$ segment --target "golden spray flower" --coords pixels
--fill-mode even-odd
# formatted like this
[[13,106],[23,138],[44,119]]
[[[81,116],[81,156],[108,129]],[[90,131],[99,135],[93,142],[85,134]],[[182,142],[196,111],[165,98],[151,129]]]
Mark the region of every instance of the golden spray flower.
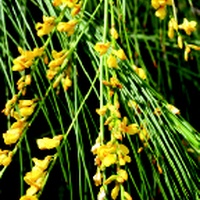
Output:
[[46,35],[50,33],[53,29],[55,25],[55,17],[51,17],[43,16],[43,23],[38,22],[35,27],[37,31],[37,35],[40,37],[44,35]]
[[185,18],[184,17],[183,23],[178,26],[178,28],[184,30],[185,31],[187,35],[192,35],[190,34],[196,30],[196,28],[197,22],[195,21],[190,21],[190,22]]

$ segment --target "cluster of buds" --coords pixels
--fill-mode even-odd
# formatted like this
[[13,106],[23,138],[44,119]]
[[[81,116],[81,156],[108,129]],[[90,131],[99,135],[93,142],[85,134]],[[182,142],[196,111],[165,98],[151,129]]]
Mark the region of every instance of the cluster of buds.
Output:
[[[169,38],[173,38],[174,36],[174,34],[175,30],[178,34],[178,38],[177,40],[178,46],[181,50],[183,47],[183,40],[181,34],[177,31],[180,30],[184,30],[186,34],[190,36],[196,29],[197,22],[195,21],[189,21],[185,18],[184,17],[183,23],[178,25],[178,22],[173,18],[171,18],[168,24],[168,34]],[[187,44],[185,41],[185,46],[184,57],[185,61],[188,61],[188,55],[191,51],[191,49],[198,50],[200,50],[200,47],[197,46],[192,44]]]
[[[128,173],[122,167],[131,162],[131,157],[127,154],[129,154],[129,150],[127,146],[121,143],[126,133],[132,135],[136,134],[139,130],[137,124],[127,124],[128,122],[126,116],[121,120],[121,114],[119,110],[120,105],[117,99],[117,92],[113,96],[114,102],[113,104],[109,103],[101,108],[95,110],[100,116],[104,116],[108,113],[108,116],[104,123],[104,125],[108,126],[108,130],[110,131],[111,135],[111,140],[104,144],[101,143],[100,136],[96,139],[96,143],[91,150],[94,155],[96,155],[95,160],[95,164],[97,168],[96,174],[92,177],[96,186],[101,186],[98,195],[98,199],[105,199],[106,195],[105,189],[104,189],[106,185],[110,184],[111,182],[115,182],[115,186],[111,191],[111,197],[113,200],[117,199],[118,195],[119,195],[120,187],[123,187],[123,183],[128,180]],[[107,168],[112,166],[116,166],[116,172],[105,180],[103,182],[102,174]],[[131,196],[126,192],[124,190],[123,194],[124,198],[131,200]],[[106,84],[109,88],[113,85]]]
[[3,133],[4,143],[7,145],[15,144],[19,139],[28,123],[27,121],[28,117],[32,115],[36,106],[35,99],[29,100],[17,100],[17,96],[15,94],[12,99],[7,102],[5,107],[3,111],[5,115],[9,115],[17,120],[11,126],[6,132],[7,133]]
[[47,156],[42,160],[38,160],[40,159],[34,158],[32,159],[34,163],[34,165],[31,171],[26,173],[24,177],[24,181],[30,186],[26,191],[26,194],[21,197],[20,200],[28,200],[26,199],[36,200],[38,199],[37,196],[38,191],[40,191],[43,185],[44,180],[47,173],[46,170],[47,169],[50,162],[52,158],[52,156]]

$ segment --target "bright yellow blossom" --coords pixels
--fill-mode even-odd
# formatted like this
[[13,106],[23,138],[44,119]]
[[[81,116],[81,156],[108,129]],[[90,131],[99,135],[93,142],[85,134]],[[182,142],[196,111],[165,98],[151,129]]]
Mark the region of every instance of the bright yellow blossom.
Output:
[[110,30],[110,32],[111,36],[115,39],[118,39],[119,36],[117,31],[113,26]]
[[117,182],[115,186],[111,191],[111,198],[114,200],[116,200],[118,196],[120,188],[120,186]]
[[168,5],[172,5],[172,0],[151,0],[151,4],[154,9],[156,9],[155,15],[161,19],[162,20],[165,18],[166,14],[166,6]]
[[61,80],[62,84],[64,90],[67,91],[69,87],[73,86],[72,85],[72,80],[68,77],[70,76],[67,76]]
[[118,67],[117,64],[117,58],[116,60],[115,56],[111,55],[110,54],[107,60],[107,64],[109,68],[117,68]]
[[102,176],[99,168],[97,168],[97,172],[96,173],[93,177],[93,178],[95,185],[96,186],[100,186],[101,184]]
[[97,200],[105,200],[106,194],[104,187],[101,187],[99,192],[97,196]]
[[95,50],[100,53],[100,56],[106,53],[109,47],[110,47],[110,43],[109,42],[105,43],[98,42],[97,44],[96,42],[96,45],[94,47]]
[[118,58],[122,60],[126,60],[127,58],[123,49],[118,49],[120,50],[113,50],[113,54],[117,56]]
[[132,200],[132,198],[128,192],[124,191],[123,196],[124,194],[125,200]]
[[180,35],[178,35],[178,40],[177,38],[178,44],[178,46],[181,50],[183,47],[183,43],[182,36]]
[[60,145],[60,143],[63,137],[62,135],[59,135],[55,136],[52,138],[45,137],[41,139],[37,139],[37,144],[39,149],[43,150],[47,149],[51,149],[55,148]]
[[55,17],[51,17],[43,16],[43,23],[38,22],[35,27],[37,31],[37,35],[40,37],[44,35],[46,35],[50,33],[53,29],[55,25]]
[[118,175],[116,179],[117,182],[122,183],[128,179],[128,172],[127,174],[126,170],[120,169],[117,173]]
[[73,34],[75,30],[75,26],[78,22],[78,21],[74,19],[72,20],[71,20],[67,22],[59,22],[57,26],[57,30],[60,32],[67,32],[68,36],[72,35]]
[[155,16],[161,19],[162,20],[165,18],[166,14],[166,6],[163,6],[159,7],[159,9],[155,12]]
[[82,2],[80,0],[80,3],[74,5],[74,6],[71,12],[71,16],[73,17],[79,13],[81,9]]
[[20,200],[37,200],[39,199],[35,196],[29,195],[25,195],[21,197]]
[[45,170],[46,170],[52,157],[53,156],[47,156],[42,160],[35,158],[32,159],[35,165],[36,166],[40,168],[40,169],[44,171]]
[[97,108],[96,111],[98,115],[103,116],[104,116],[107,110],[107,106],[103,106],[102,108]]
[[16,58],[13,60],[13,64],[14,64],[12,68],[13,71],[21,71],[25,70],[25,69],[30,67],[33,63],[34,58],[41,56],[44,50],[44,47],[38,48],[34,48],[34,50],[32,51],[25,51],[20,47],[18,47],[18,50],[21,55]]
[[178,29],[178,25],[177,21],[173,18],[171,18],[168,23],[168,36],[169,38],[173,38],[174,36],[174,30],[177,31]]
[[192,32],[196,30],[196,28],[197,22],[195,21],[190,21],[190,22],[185,18],[184,17],[183,23],[178,26],[180,30],[181,29],[185,31],[187,35],[191,35]]
[[12,152],[8,150],[1,150],[0,148],[0,165],[7,166],[9,165],[12,160]]

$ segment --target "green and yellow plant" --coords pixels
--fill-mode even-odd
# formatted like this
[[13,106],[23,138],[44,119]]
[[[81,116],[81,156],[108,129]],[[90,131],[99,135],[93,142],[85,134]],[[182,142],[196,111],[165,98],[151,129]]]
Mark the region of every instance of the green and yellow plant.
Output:
[[[199,55],[200,45],[198,41],[198,13],[192,1],[176,2],[172,0],[131,1],[119,0],[92,0],[42,0],[16,0],[12,2],[0,0],[0,40],[1,50],[0,65],[2,81],[2,137],[0,145],[0,177],[2,184],[0,188],[0,199],[36,200],[41,199],[96,199],[100,200],[109,199],[120,199],[124,200],[139,199],[199,199],[199,167],[200,139],[198,127],[193,129],[190,109],[193,98],[190,88],[195,91],[199,91]],[[179,109],[177,90],[186,99],[183,106]],[[193,11],[185,13],[187,2]],[[11,188],[15,188],[10,194]]]

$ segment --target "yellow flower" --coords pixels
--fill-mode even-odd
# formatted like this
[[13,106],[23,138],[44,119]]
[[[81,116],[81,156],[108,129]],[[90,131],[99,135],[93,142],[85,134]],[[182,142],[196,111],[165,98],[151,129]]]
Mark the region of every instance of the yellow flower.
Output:
[[160,18],[162,20],[165,18],[166,14],[166,6],[163,6],[159,7],[159,9],[155,12],[155,16]]
[[105,156],[105,158],[103,158],[102,162],[103,166],[107,167],[111,166],[111,165],[116,163],[117,159],[116,155],[114,154],[107,154],[109,155]]
[[106,53],[109,47],[110,47],[110,43],[109,42],[105,43],[98,42],[97,44],[96,42],[96,45],[94,47],[95,50],[100,53],[100,56]]
[[7,102],[5,105],[5,107],[2,111],[6,116],[9,115],[11,110],[14,106],[18,98],[18,95],[14,94],[16,95],[12,95],[14,96],[9,100]]
[[52,138],[45,137],[41,139],[37,139],[37,142],[36,140],[39,149],[41,150],[50,149],[57,148],[55,147],[59,146],[61,141],[63,137],[62,135],[58,135],[56,136],[55,136]]
[[101,168],[108,167],[113,164],[117,162],[117,158],[116,151],[117,147],[110,142],[109,141],[106,145],[102,145],[96,148],[94,152],[93,150],[93,154],[97,154],[98,159],[101,161],[100,166],[101,164]]
[[142,126],[140,132],[139,133],[139,137],[142,142],[144,142],[145,146],[146,145],[146,141],[150,138],[150,136],[146,128]]
[[110,80],[110,86],[113,88],[117,88],[121,89],[122,87],[122,85],[116,77],[111,77]]
[[70,78],[68,77],[70,76],[66,76],[66,77],[62,79],[62,85],[64,90],[67,91],[69,87],[73,86],[72,85],[72,82]]
[[118,67],[117,64],[117,60],[114,56],[110,55],[109,56],[107,60],[107,64],[109,68],[117,68]]
[[53,29],[55,25],[55,17],[51,17],[43,16],[43,23],[38,22],[35,27],[37,31],[37,35],[40,37],[44,35],[46,35],[50,33]]
[[58,6],[62,4],[63,0],[53,0],[52,4],[54,5],[52,6]]
[[125,200],[132,200],[132,198],[128,192],[124,191],[123,196],[124,194]]
[[151,0],[151,4],[154,9],[158,9],[160,6],[171,5],[172,5],[172,0]]
[[185,18],[184,17],[183,23],[178,26],[180,30],[181,29],[185,31],[187,35],[191,35],[192,32],[196,30],[196,28],[197,22],[195,21],[190,21],[190,22]]
[[62,64],[67,56],[68,53],[64,51],[62,51],[58,52],[54,50],[52,51],[52,55],[54,59],[54,60],[51,61],[48,65],[48,66],[50,69],[54,69],[62,65]]
[[117,179],[116,177],[117,182],[122,183],[128,179],[128,172],[127,174],[126,170],[121,169],[116,173],[118,174]]
[[118,126],[120,126],[120,130],[125,133],[127,133],[131,135],[133,135],[139,132],[139,128],[137,124],[136,123],[132,124],[131,124],[127,126],[128,120],[126,117],[124,117],[120,125]]
[[38,192],[40,188],[36,187],[38,186],[32,185],[26,190],[26,195],[28,196],[32,196]]
[[134,65],[133,68],[136,73],[141,79],[145,80],[147,77],[145,71],[141,68],[138,67]]
[[97,108],[96,111],[98,115],[103,116],[104,116],[107,110],[107,106],[103,106],[102,108]]
[[124,165],[128,162],[129,163],[131,162],[131,158],[132,157],[128,156],[129,150],[125,145],[121,144],[117,147],[119,147],[118,151],[117,151],[119,163],[120,166]]
[[161,19],[161,20],[165,18],[166,14],[166,6],[168,5],[172,5],[172,0],[151,0],[151,4],[153,8],[157,10],[155,13],[155,15]]
[[101,184],[101,182],[102,176],[99,168],[97,168],[97,172],[96,173],[93,177],[94,183],[95,181],[95,186],[100,186]]
[[57,30],[61,32],[67,32],[69,37],[71,35],[73,34],[75,30],[75,26],[78,22],[77,20],[73,19],[73,20],[68,21],[70,22],[59,22],[57,26]]
[[20,200],[37,200],[39,199],[35,196],[29,195],[25,195],[21,197]]
[[111,36],[115,39],[118,39],[119,36],[117,31],[113,26],[110,30],[110,32]]
[[116,200],[118,196],[120,188],[120,186],[121,185],[117,184],[115,186],[111,191],[111,198],[114,200]]
[[97,196],[97,200],[105,200],[106,194],[104,187],[102,187],[101,186],[100,191]]
[[5,132],[7,133],[3,133],[4,143],[8,145],[16,143],[20,137],[27,123],[28,122],[26,122],[22,120],[18,120],[18,121],[13,123],[10,128]]
[[40,169],[44,171],[45,170],[46,170],[52,157],[51,156],[47,156],[42,160],[38,160],[40,159],[34,158],[32,159],[35,165],[36,166],[40,168]]
[[173,113],[174,114],[180,114],[180,110],[171,104],[167,104],[167,109]]
[[29,117],[31,114],[32,116],[32,114],[34,111],[36,104],[34,104],[30,106],[25,106],[20,108],[19,110],[20,116],[25,117]]
[[38,167],[36,166],[34,166],[31,171],[26,173],[24,177],[24,181],[29,185],[36,185],[35,183],[38,179],[44,175],[44,171]]
[[188,55],[191,51],[190,47],[187,45],[186,45],[184,53],[184,60],[187,61],[188,61]]
[[72,17],[73,17],[79,13],[81,9],[82,2],[80,0],[80,3],[74,5],[74,6],[71,12]]
[[183,47],[183,43],[182,38],[179,34],[177,41],[178,39],[178,46],[181,50]]
[[196,50],[200,50],[200,46],[197,46],[192,44],[188,44],[187,46],[192,49]]
[[174,30],[178,31],[176,30],[178,30],[178,25],[177,21],[173,18],[172,17],[168,23],[168,37],[172,39],[174,36]]
[[12,160],[12,152],[8,150],[1,150],[0,148],[0,165],[7,166],[9,165]]
[[113,50],[113,54],[117,56],[118,58],[122,60],[126,60],[127,58],[125,54],[123,49],[118,49],[120,50]]
[[38,48],[34,48],[34,50],[32,51],[25,51],[20,47],[18,47],[18,50],[21,55],[16,58],[13,60],[13,64],[14,64],[12,68],[13,71],[22,71],[31,66],[33,62],[33,59],[36,57],[41,56],[44,50],[44,47]]

